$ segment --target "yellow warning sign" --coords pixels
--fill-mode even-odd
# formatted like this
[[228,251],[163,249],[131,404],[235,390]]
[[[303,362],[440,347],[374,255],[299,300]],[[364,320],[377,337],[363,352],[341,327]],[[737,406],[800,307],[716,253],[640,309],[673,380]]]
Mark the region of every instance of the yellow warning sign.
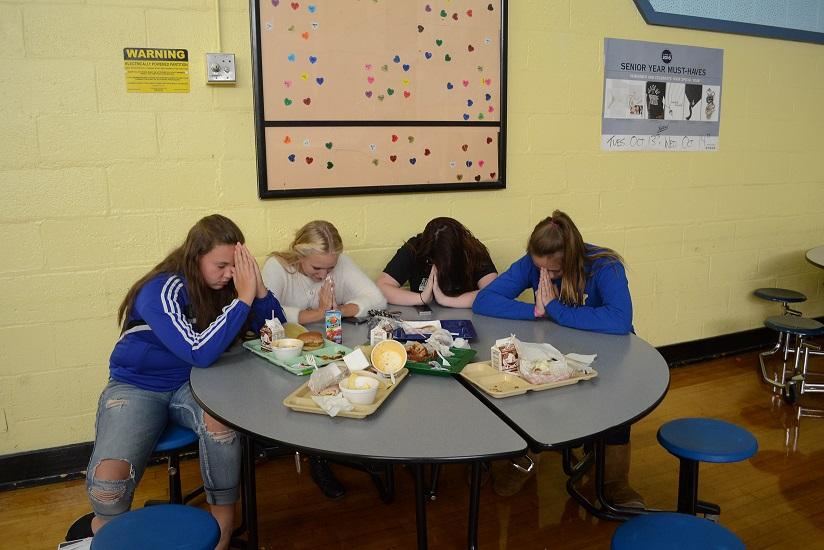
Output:
[[123,52],[127,93],[186,93],[190,92],[188,51],[184,49],[154,48],[124,48]]

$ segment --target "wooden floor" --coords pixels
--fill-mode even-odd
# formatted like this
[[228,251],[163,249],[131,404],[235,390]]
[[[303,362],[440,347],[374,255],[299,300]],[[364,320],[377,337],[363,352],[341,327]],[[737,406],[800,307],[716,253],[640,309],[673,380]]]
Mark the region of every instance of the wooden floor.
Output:
[[[754,353],[673,369],[670,391],[659,407],[633,427],[632,482],[652,507],[674,508],[677,482],[677,460],[656,444],[656,429],[667,420],[687,416],[709,416],[732,421],[750,430],[759,440],[759,453],[749,461],[733,464],[701,464],[699,496],[722,505],[721,523],[739,535],[749,549],[784,548],[824,548],[824,418],[796,418],[796,410],[777,401],[756,374],[757,357]],[[334,503],[323,498],[309,478],[308,469],[298,476],[291,456],[258,464],[258,498],[261,549],[287,548],[406,549],[416,545],[412,475],[401,467],[396,470],[396,498],[390,506],[382,503],[366,474],[344,467],[334,467],[349,491],[345,498]],[[618,523],[596,520],[579,508],[566,494],[558,455],[550,453],[542,461],[539,473],[517,497],[498,498],[488,485],[482,489],[479,541],[482,548],[541,549],[605,549]],[[73,519],[89,511],[82,480],[0,493],[0,548],[26,549],[54,549]],[[429,546],[435,549],[461,548],[466,546],[467,501],[466,468],[457,465],[444,468],[437,500],[428,504]],[[166,492],[166,468],[150,467],[137,491],[136,504],[150,498],[162,498]],[[184,487],[193,487],[199,480],[197,461],[184,462]],[[804,398],[805,405],[824,407],[824,401]]]

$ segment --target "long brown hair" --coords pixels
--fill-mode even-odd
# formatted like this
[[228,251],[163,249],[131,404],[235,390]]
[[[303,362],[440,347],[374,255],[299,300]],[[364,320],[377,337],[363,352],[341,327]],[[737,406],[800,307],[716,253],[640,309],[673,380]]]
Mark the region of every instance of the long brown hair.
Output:
[[472,278],[483,263],[489,261],[489,254],[487,249],[468,229],[455,219],[448,217],[437,217],[428,222],[423,232],[411,248],[416,259],[428,261],[436,266],[438,274],[438,286],[447,296],[457,296],[463,293],[477,289],[477,282]]
[[586,283],[586,266],[600,258],[607,258],[617,262],[624,263],[623,258],[616,252],[607,248],[592,249],[588,250],[579,231],[569,216],[560,210],[555,210],[552,215],[539,222],[535,227],[528,241],[527,252],[531,255],[539,257],[551,256],[559,252],[563,253],[562,266],[563,271],[560,296],[561,302],[570,305],[584,305],[584,290]]
[[208,327],[221,312],[222,308],[229,304],[236,296],[234,282],[230,281],[223,289],[215,290],[209,287],[203,279],[199,264],[200,258],[209,252],[216,246],[225,244],[245,243],[244,235],[234,222],[222,215],[214,214],[201,219],[190,229],[183,244],[172,251],[169,255],[135,283],[131,287],[118,310],[118,322],[124,330],[136,297],[141,288],[150,280],[161,273],[182,274],[185,279],[187,291],[191,306],[191,314],[196,316],[195,328],[200,331]]
[[301,259],[313,254],[333,254],[338,255],[343,252],[342,240],[338,231],[332,223],[322,220],[315,220],[306,224],[297,231],[294,239],[286,251],[279,251],[273,252],[269,255],[278,258],[287,270],[294,273]]

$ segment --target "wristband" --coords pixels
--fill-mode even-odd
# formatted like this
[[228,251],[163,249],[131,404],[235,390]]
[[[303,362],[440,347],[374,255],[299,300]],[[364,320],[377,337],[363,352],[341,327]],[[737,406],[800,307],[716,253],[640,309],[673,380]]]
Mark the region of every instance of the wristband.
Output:
[[424,301],[422,296],[422,292],[418,294],[422,305],[426,305],[425,301]]

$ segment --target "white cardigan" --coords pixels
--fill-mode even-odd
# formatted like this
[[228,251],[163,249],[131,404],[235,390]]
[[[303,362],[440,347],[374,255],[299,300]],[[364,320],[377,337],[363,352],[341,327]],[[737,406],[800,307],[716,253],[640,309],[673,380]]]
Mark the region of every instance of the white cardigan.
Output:
[[[264,283],[279,301],[285,312],[287,321],[297,323],[300,310],[315,309],[319,304],[319,292],[323,283],[315,281],[298,271],[290,274],[276,257],[268,257],[261,272]],[[336,303],[340,305],[350,303],[358,306],[357,316],[365,316],[370,309],[384,309],[387,303],[382,293],[372,280],[367,277],[348,256],[341,254],[335,267],[330,273],[334,282]]]

